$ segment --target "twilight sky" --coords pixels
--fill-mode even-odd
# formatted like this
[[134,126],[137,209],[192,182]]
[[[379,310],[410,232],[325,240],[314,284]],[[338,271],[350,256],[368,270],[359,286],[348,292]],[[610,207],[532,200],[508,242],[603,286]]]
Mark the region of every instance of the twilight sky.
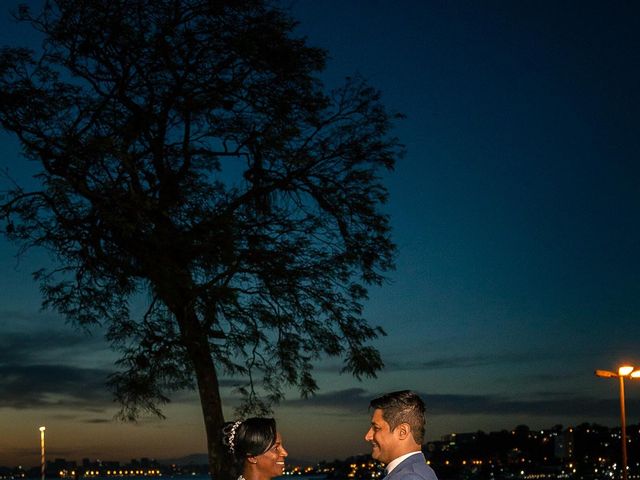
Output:
[[[395,131],[409,151],[386,181],[392,195],[388,207],[398,248],[397,267],[384,287],[372,290],[366,313],[372,324],[383,326],[389,335],[376,343],[387,366],[376,379],[360,383],[339,371],[336,361],[318,365],[319,395],[306,402],[292,394],[274,411],[291,457],[313,460],[339,458],[370,451],[363,438],[369,422],[368,401],[384,391],[410,388],[422,393],[428,408],[427,440],[434,440],[449,432],[492,431],[524,424],[536,428],[592,422],[619,425],[616,382],[594,377],[595,368],[614,369],[624,361],[640,366],[640,120],[640,5],[636,2],[543,1],[287,0],[310,44],[329,49],[331,60],[323,78],[329,86],[357,71],[382,91],[386,105],[407,115]],[[165,411],[168,420],[144,419],[134,426],[111,420],[117,409],[102,384],[115,359],[96,331],[90,336],[72,329],[57,314],[39,311],[40,295],[30,273],[48,260],[43,252],[33,252],[17,261],[15,247],[0,241],[0,465],[37,465],[39,452],[39,425],[46,425],[48,457],[126,459],[144,456],[161,459],[205,452],[204,431],[197,399],[185,391]],[[0,45],[33,42],[27,29],[12,24],[6,12],[19,1],[4,0],[0,14]],[[13,139],[0,133],[0,167],[22,175],[28,171]],[[640,422],[640,385],[627,382],[628,423]],[[224,392],[231,413],[233,396],[227,388]]]

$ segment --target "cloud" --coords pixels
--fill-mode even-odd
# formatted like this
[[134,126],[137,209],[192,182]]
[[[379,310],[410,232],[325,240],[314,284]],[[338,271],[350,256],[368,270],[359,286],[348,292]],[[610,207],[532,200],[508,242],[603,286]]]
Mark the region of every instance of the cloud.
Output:
[[44,329],[35,332],[25,331],[21,332],[9,331],[4,330],[0,336],[0,365],[17,362],[24,364],[40,362],[49,358],[77,358],[87,354],[93,354],[102,350],[106,352],[108,348],[104,339],[99,335],[93,336],[70,328],[66,330]]
[[[107,390],[106,381],[113,368],[100,366],[112,364],[107,345],[101,334],[90,335],[81,330],[64,325],[60,318],[38,313],[2,310],[0,316],[0,408],[26,409],[35,408],[53,408],[62,413],[66,409],[88,412],[101,413],[114,405],[112,394]],[[61,328],[54,328],[58,322]]]
[[[530,417],[542,416],[571,418],[580,417],[589,418],[607,416],[605,412],[611,412],[613,417],[618,410],[617,399],[602,399],[586,396],[579,396],[561,393],[529,396],[528,398],[515,398],[506,396],[494,395],[427,394],[418,392],[425,402],[428,416],[443,415],[520,415]],[[295,399],[284,401],[283,406],[318,408],[324,410],[330,410],[346,414],[361,413],[380,392],[370,393],[360,387],[318,394],[308,399]],[[640,410],[640,401],[629,401],[630,408]]]
[[52,314],[46,314],[42,312],[35,311],[21,310],[4,309],[0,309],[0,319],[5,320],[9,319],[13,323],[31,323],[38,321],[48,321],[56,315]]
[[105,387],[106,378],[111,372],[107,370],[75,367],[67,365],[31,365],[5,364],[0,366],[0,407],[22,409],[44,407],[78,408],[85,410],[95,410],[102,411],[109,406],[113,405],[112,397]]
[[245,379],[239,378],[221,378],[223,379],[219,379],[219,386],[223,388],[235,388],[240,386],[244,386],[248,384],[248,379],[244,378]]
[[288,406],[299,406],[312,407],[342,411],[345,413],[360,413],[367,408],[370,401],[375,396],[360,388],[352,388],[348,389],[318,394],[306,399],[294,399],[283,401],[281,405]]
[[539,359],[540,353],[516,352],[518,353],[484,354],[450,356],[421,361],[412,361],[414,362],[402,361],[397,362],[391,361],[385,362],[385,371],[430,370],[435,370],[478,367],[482,366],[520,363],[524,363]]
[[[566,394],[550,395],[542,397],[514,398],[496,395],[444,395],[432,394],[423,396],[430,415],[480,415],[484,414],[497,415],[520,415],[532,417],[541,416],[565,418],[573,418],[578,417],[589,418],[606,416],[606,411],[616,415],[618,399],[604,399],[587,396],[581,396]],[[640,409],[640,401],[633,401],[634,407]]]
[[[51,318],[35,312],[0,310],[0,408],[26,409],[35,408],[54,408],[62,414],[67,409],[98,414],[97,418],[88,422],[111,421],[101,419],[99,415],[120,406],[113,401],[113,396],[106,386],[107,377],[116,369],[112,366],[116,355],[108,349],[107,343],[99,331],[93,336],[82,330],[64,325],[59,318]],[[197,392],[190,390],[170,392],[172,403],[191,403],[197,400]],[[220,380],[220,388],[232,388],[246,383],[246,379],[224,378]],[[61,328],[54,328],[59,321]]]
[[[60,409],[60,415],[65,417],[64,409],[72,409],[101,414],[119,407],[113,400],[113,395],[106,385],[107,377],[114,371],[110,369],[88,368],[73,365],[53,364],[32,364],[28,365],[0,362],[0,408],[26,409],[35,408],[49,408]],[[171,404],[198,402],[198,396],[194,390],[182,390],[170,393]],[[220,384],[221,388],[234,387],[244,381],[237,379],[221,379]],[[108,422],[111,420],[98,417],[87,422],[92,423]]]

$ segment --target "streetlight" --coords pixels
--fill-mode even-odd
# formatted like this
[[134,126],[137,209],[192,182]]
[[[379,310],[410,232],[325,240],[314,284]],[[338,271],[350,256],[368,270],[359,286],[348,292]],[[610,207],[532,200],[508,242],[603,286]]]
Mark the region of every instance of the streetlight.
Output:
[[609,378],[619,378],[620,401],[621,419],[622,447],[622,468],[623,480],[627,480],[627,462],[626,427],[625,398],[624,400],[624,378],[640,378],[640,370],[635,370],[634,366],[625,365],[619,367],[617,373],[604,370],[596,370],[595,375],[600,377]]
[[46,429],[45,426],[40,426],[42,427],[39,427],[40,434],[41,452],[41,480],[45,480],[45,433],[44,433]]

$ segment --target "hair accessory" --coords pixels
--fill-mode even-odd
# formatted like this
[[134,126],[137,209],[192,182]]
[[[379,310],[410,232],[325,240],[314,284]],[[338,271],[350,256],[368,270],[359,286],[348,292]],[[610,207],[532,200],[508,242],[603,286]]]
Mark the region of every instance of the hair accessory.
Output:
[[229,447],[230,452],[233,454],[235,450],[235,445],[234,443],[236,431],[242,422],[243,421],[236,421],[232,426],[229,433],[229,437],[228,441]]

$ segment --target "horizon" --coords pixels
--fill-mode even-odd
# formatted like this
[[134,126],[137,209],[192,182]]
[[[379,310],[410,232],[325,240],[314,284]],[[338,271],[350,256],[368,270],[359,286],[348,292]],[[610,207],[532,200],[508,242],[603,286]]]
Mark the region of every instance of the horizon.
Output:
[[[175,457],[155,457],[151,455],[146,455],[118,459],[105,457],[101,455],[94,458],[82,456],[75,458],[62,457],[49,453],[51,447],[47,446],[46,462],[51,463],[59,459],[69,462],[74,462],[79,465],[86,459],[93,463],[98,462],[106,463],[117,462],[122,466],[145,459],[158,465],[167,466],[174,464],[181,466],[200,466],[207,465],[208,454],[204,452],[195,452]],[[446,441],[445,436],[454,435],[458,436],[482,433],[489,435],[506,431],[511,433],[520,427],[526,427],[531,431],[541,432],[554,430],[560,425],[563,431],[574,429],[582,425],[586,425],[603,427],[611,431],[619,430],[621,425],[613,426],[587,421],[569,425],[557,424],[538,428],[523,424],[514,425],[513,427],[494,430],[481,430],[462,432],[450,432],[437,439],[427,438],[422,445],[423,450],[431,443]],[[367,456],[372,452],[368,451],[354,452],[343,457],[310,459],[303,454],[288,454],[287,465],[300,465],[304,466],[315,465],[322,462],[341,461],[352,457]],[[34,464],[26,467],[24,463],[8,464],[0,464],[0,468],[21,468],[26,471],[40,468],[40,446],[39,436],[33,451]],[[290,446],[287,440],[283,435],[283,442],[288,452],[295,451],[295,445]],[[637,423],[627,422],[627,429],[640,426],[640,419]],[[196,463],[190,459],[196,459],[202,463]]]

